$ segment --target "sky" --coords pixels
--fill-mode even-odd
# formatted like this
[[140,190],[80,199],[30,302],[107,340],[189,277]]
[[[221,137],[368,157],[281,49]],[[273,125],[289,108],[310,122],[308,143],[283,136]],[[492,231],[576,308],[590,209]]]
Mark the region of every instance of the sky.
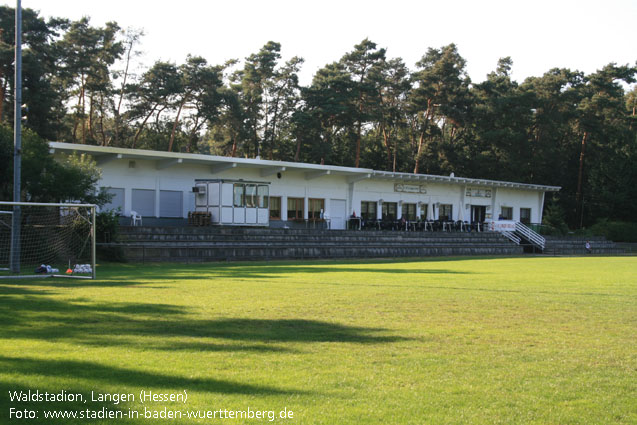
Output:
[[[519,82],[530,76],[539,76],[556,67],[592,73],[611,62],[634,65],[637,60],[637,0],[536,0],[532,1],[504,0],[320,0],[232,0],[228,1],[200,0],[22,0],[22,7],[38,10],[43,17],[63,17],[75,20],[85,16],[90,17],[92,26],[100,26],[109,21],[115,21],[123,28],[143,29],[145,34],[139,47],[143,52],[137,67],[142,71],[158,60],[183,63],[188,54],[203,56],[211,65],[221,64],[230,59],[242,59],[257,51],[270,40],[281,43],[283,61],[297,55],[306,59],[300,75],[302,84],[309,84],[314,73],[325,65],[338,60],[365,37],[387,49],[388,58],[401,57],[411,70],[416,70],[415,64],[431,46],[436,49],[454,42],[467,62],[467,71],[473,82],[481,82],[495,69],[499,58],[509,56],[513,59],[512,77]],[[16,2],[0,1],[14,8]]]

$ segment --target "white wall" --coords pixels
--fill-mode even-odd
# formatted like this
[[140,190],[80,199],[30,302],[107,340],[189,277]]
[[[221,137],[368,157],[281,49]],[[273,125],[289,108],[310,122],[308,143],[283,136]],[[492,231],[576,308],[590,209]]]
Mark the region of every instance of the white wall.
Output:
[[509,207],[513,208],[513,220],[520,221],[520,208],[527,208],[531,209],[531,223],[541,223],[541,214],[542,192],[524,190],[520,190],[504,188],[498,188],[495,200],[495,213],[494,218],[496,220],[501,211],[501,207]]
[[[130,215],[133,189],[149,189],[155,191],[155,216],[160,214],[159,191],[164,190],[182,191],[183,195],[183,218],[187,217],[189,211],[194,211],[194,196],[191,190],[195,183],[195,179],[211,179],[220,178],[270,182],[270,196],[281,196],[282,221],[287,218],[287,197],[305,198],[305,217],[307,218],[307,199],[312,198],[325,199],[325,213],[332,215],[330,202],[333,198],[339,205],[341,199],[346,201],[348,217],[354,210],[359,216],[362,201],[377,201],[382,199],[386,202],[395,202],[399,204],[398,211],[399,218],[401,213],[400,202],[433,205],[440,204],[453,204],[453,219],[470,220],[470,210],[467,205],[487,205],[487,212],[496,220],[502,206],[512,207],[514,212],[514,220],[519,220],[520,208],[531,208],[531,222],[541,222],[542,192],[508,188],[492,188],[492,197],[465,197],[466,185],[429,182],[424,183],[404,181],[405,184],[422,185],[426,187],[426,193],[395,192],[394,181],[377,179],[362,180],[355,183],[348,183],[346,176],[336,175],[327,175],[308,180],[305,173],[294,171],[283,171],[280,179],[274,174],[262,177],[260,168],[239,167],[218,173],[212,173],[209,164],[180,164],[157,171],[155,160],[119,159],[101,165],[103,171],[100,186],[125,189],[123,214]],[[438,208],[434,208],[434,218],[438,218]],[[420,213],[419,205],[416,213]],[[134,167],[129,166],[132,161]]]

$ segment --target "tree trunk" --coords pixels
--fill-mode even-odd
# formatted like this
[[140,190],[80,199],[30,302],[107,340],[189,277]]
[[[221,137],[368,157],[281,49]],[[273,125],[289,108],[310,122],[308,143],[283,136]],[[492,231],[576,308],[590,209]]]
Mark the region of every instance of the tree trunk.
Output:
[[394,143],[393,162],[393,172],[396,172],[397,166],[397,142],[398,138],[394,138]]
[[167,105],[165,105],[160,108],[156,110],[155,124],[157,129],[160,127],[160,116],[167,107]]
[[237,149],[237,141],[236,136],[235,134],[231,132],[232,148],[231,153],[231,157],[233,157],[233,159],[236,155]]
[[420,134],[416,156],[415,161],[414,174],[418,174],[419,170],[420,155],[421,155],[425,134],[429,120],[431,119],[433,103],[431,98],[427,100],[427,109],[424,116],[424,121],[421,133]]
[[362,128],[362,124],[360,120],[359,119],[357,126],[357,131],[356,148],[355,167],[359,169],[360,157],[361,137]]
[[135,135],[134,138],[131,148],[135,149],[136,143],[146,123],[155,111],[157,105],[154,105],[150,112],[145,118]]
[[387,155],[387,165],[388,169],[391,168],[392,159],[392,155],[390,143],[390,135],[388,131],[387,130],[385,125],[382,125],[382,131],[384,143],[386,147]]
[[173,127],[171,132],[171,136],[169,141],[168,152],[172,152],[173,143],[177,125],[179,120],[180,114],[183,108],[183,107],[187,100],[187,96],[184,96],[184,97],[182,101],[179,106],[177,114],[173,124]]
[[0,122],[4,122],[4,105],[6,90],[8,82],[8,79],[5,79],[2,86],[0,88]]
[[82,102],[81,106],[82,128],[82,144],[86,144],[86,136],[87,124],[85,115],[86,111],[86,99],[85,80],[84,75],[82,75],[81,82],[81,96]]
[[88,128],[90,137],[95,141],[97,141],[97,137],[95,131],[95,126],[93,118],[95,111],[94,103],[93,92],[91,92],[89,98],[89,113]]
[[420,135],[418,144],[418,148],[416,153],[415,160],[414,174],[418,174],[419,170],[420,154],[421,153],[425,135],[424,131],[420,133]]
[[588,132],[584,132],[582,139],[581,145],[581,149],[579,163],[579,168],[577,189],[576,198],[576,219],[579,220],[579,225],[581,229],[583,222],[583,181],[584,163],[586,147],[588,136]]
[[104,128],[104,97],[103,92],[100,96],[100,109],[101,113],[99,119],[99,127],[102,140],[101,146],[106,146],[109,144],[109,140],[107,140],[107,139]]
[[81,110],[82,112],[83,97],[84,95],[83,86],[83,84],[79,94],[77,108],[77,112],[75,116],[72,134],[73,140],[74,142],[77,141],[77,133],[79,125],[79,120],[82,119],[82,115]]
[[199,116],[200,115],[196,114],[194,123],[188,139],[188,142],[186,146],[186,151],[187,153],[191,153],[193,142],[194,140],[196,145],[197,132],[199,129]]
[[294,159],[295,162],[299,162],[301,147],[301,138],[299,137],[297,137],[296,150],[295,154]]

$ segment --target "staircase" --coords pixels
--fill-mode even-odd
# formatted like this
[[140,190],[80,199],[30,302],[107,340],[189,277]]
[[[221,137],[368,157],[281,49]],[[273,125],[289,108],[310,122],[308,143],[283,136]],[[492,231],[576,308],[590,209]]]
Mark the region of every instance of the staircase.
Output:
[[132,262],[199,262],[212,261],[323,258],[387,258],[400,257],[490,255],[518,255],[523,253],[523,248],[511,242],[497,232],[466,233],[383,231],[344,231],[225,227],[137,227],[121,226],[120,231],[120,242],[116,244],[123,248],[127,259]]
[[[498,222],[492,223],[493,228],[499,233],[501,234],[517,245],[524,245],[530,247],[535,251],[536,249],[542,252],[545,248],[545,238],[541,235],[520,222],[506,221],[508,222]],[[497,226],[500,224],[504,224],[504,226]]]
[[521,238],[527,241],[539,249],[544,250],[545,248],[545,238],[522,223],[520,222],[516,222],[515,229],[515,233]]

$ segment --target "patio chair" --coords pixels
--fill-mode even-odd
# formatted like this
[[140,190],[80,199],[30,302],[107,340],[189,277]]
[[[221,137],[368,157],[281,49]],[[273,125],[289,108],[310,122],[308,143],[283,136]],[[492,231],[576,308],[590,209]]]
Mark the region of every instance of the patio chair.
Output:
[[131,211],[131,225],[133,226],[142,225],[142,216],[135,211]]

